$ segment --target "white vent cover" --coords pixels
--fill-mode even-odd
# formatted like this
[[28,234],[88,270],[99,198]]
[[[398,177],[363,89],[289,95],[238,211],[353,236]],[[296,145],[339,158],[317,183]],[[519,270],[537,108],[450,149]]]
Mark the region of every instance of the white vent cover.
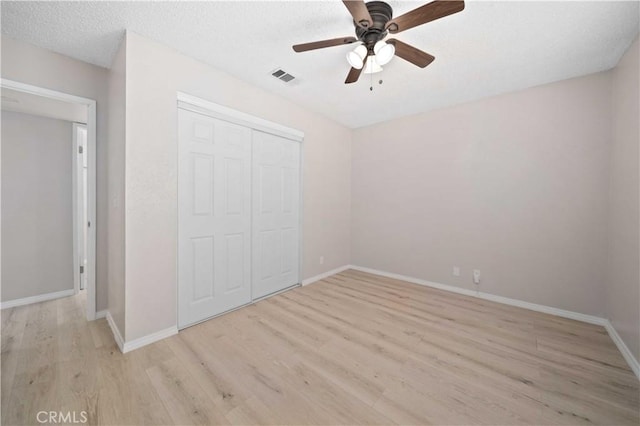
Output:
[[294,76],[279,68],[271,72],[271,75],[276,78],[286,83],[290,83],[291,81],[295,79],[295,77]]

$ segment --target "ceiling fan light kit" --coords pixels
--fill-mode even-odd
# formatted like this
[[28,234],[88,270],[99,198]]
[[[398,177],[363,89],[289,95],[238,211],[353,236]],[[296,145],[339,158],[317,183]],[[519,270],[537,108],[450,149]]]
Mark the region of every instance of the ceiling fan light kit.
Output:
[[347,60],[352,67],[358,69],[362,68],[368,52],[367,47],[363,44],[359,44],[354,50],[347,53]]
[[383,69],[380,65],[375,55],[372,55],[367,57],[366,63],[362,72],[364,74],[372,74],[381,72]]
[[371,1],[366,3],[362,0],[342,0],[352,17],[357,38],[351,37],[345,37],[309,43],[294,45],[292,50],[299,52],[353,43],[357,41],[362,42],[354,50],[347,53],[347,59],[351,67],[344,84],[357,82],[361,73],[370,74],[382,71],[382,65],[389,63],[393,56],[397,56],[417,66],[424,68],[436,59],[431,55],[398,40],[394,39],[384,40],[389,33],[394,34],[464,10],[464,0],[435,0],[393,19],[393,11],[390,5],[382,1]]
[[389,44],[382,40],[380,40],[374,45],[374,49],[375,56],[379,65],[385,65],[390,62],[395,54],[395,47],[393,44]]

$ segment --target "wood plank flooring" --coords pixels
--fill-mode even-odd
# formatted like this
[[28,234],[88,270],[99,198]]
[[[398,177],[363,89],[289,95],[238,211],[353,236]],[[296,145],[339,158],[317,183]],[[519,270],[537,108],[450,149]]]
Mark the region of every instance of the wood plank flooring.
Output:
[[118,351],[106,321],[85,322],[83,297],[79,296],[2,311],[1,424],[37,424],[37,411],[86,411],[90,424],[498,424],[640,424],[639,383],[602,327],[454,294],[355,271],[347,271],[311,285],[289,291],[190,328],[170,338],[124,355]]

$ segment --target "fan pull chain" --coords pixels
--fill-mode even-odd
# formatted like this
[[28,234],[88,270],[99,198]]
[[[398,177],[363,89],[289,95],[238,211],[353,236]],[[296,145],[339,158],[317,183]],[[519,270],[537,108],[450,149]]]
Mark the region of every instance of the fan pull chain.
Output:
[[[373,76],[374,75],[370,74],[370,91],[373,91]],[[379,85],[381,85],[383,84],[383,80],[381,78],[378,82]]]

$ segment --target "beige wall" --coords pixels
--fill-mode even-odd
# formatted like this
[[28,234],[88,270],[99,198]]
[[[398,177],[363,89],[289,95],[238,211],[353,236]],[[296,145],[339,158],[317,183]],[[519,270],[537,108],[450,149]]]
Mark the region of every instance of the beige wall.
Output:
[[[126,341],[132,340],[176,325],[177,257],[177,127],[176,92],[182,91],[304,132],[304,216],[303,279],[349,263],[350,229],[350,130],[277,96],[270,94],[163,46],[128,32],[127,38],[126,91],[126,214]],[[319,256],[325,256],[325,265],[319,265]]]
[[67,290],[74,290],[73,274],[72,183],[72,122],[13,112],[2,111],[1,117],[2,165],[2,285],[1,294],[2,302]]
[[640,178],[639,174],[640,114],[639,101],[640,97],[639,84],[640,75],[639,64],[639,43],[637,38],[613,72],[612,106],[613,110],[613,133],[611,153],[610,204],[608,228],[609,236],[609,250],[606,293],[607,313],[613,325],[636,358],[640,361],[640,254],[639,243],[640,235],[639,186]]
[[125,227],[124,208],[125,195],[124,188],[125,177],[126,85],[125,69],[126,65],[126,40],[122,40],[110,70],[108,86],[108,133],[109,137],[108,150],[108,227],[109,231],[108,248],[108,274],[109,278],[108,309],[122,337],[126,339],[125,318]]
[[[176,194],[177,188],[175,92],[181,91],[304,131],[304,279],[350,263],[472,289],[471,270],[482,269],[481,291],[589,314],[609,316],[631,350],[639,357],[638,186],[638,41],[614,71],[577,78],[351,131],[325,118],[130,32],[109,71],[3,37],[2,42],[2,77],[98,100],[97,310],[109,307],[118,328],[127,341],[176,325]],[[462,277],[452,277],[452,266],[462,267]]]
[[[352,264],[359,265],[474,290],[471,270],[480,269],[482,273],[480,291],[593,315],[604,315],[603,306],[606,253],[606,221],[610,127],[610,73],[600,73],[525,90],[359,129],[354,132],[352,152]],[[461,277],[452,276],[453,265],[461,267]]]
[[108,291],[107,260],[107,241],[108,237],[107,224],[107,94],[108,70],[98,67],[21,42],[3,36],[1,40],[2,78],[12,80],[96,100],[97,106],[97,166],[96,245],[96,311],[107,309]]

